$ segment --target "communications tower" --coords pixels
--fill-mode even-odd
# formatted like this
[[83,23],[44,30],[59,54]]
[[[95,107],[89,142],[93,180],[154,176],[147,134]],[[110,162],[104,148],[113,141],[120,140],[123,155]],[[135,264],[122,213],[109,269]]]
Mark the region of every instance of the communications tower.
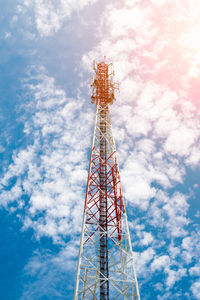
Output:
[[75,290],[74,296],[74,300],[112,300],[116,299],[131,300],[140,300],[139,292],[132,253],[132,249],[121,183],[115,145],[112,133],[112,126],[109,111],[109,107],[115,100],[114,92],[116,85],[113,81],[114,71],[112,71],[112,64],[108,64],[104,61],[99,63],[94,63],[94,67],[95,75],[91,83],[92,91],[91,102],[96,104],[96,115],[93,140],[92,144],[87,185],[82,227],[80,247]]

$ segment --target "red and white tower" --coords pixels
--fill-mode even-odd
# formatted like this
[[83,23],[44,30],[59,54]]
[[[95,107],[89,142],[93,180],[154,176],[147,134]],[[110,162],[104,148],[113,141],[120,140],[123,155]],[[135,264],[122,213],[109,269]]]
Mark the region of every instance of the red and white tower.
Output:
[[96,103],[96,116],[89,168],[86,194],[83,218],[82,230],[78,264],[74,300],[84,299],[87,300],[129,299],[140,300],[139,292],[132,253],[132,249],[121,183],[115,145],[112,133],[112,128],[109,110],[109,106],[115,101],[114,92],[116,85],[113,81],[114,73],[111,66],[104,61],[94,65],[95,76],[92,81],[92,103]]

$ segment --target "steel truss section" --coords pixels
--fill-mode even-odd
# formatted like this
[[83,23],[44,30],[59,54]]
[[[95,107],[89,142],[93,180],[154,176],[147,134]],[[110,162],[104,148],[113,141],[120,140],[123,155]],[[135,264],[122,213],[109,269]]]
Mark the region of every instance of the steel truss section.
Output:
[[105,62],[97,65],[101,65],[100,80],[104,75],[104,79],[98,84],[98,77],[95,97],[97,102],[95,126],[90,160],[83,221],[80,247],[74,300],[93,300],[97,299],[104,300],[113,299],[136,300],[140,300],[139,292],[135,270],[130,237],[120,177],[115,145],[113,138],[111,121],[109,111],[109,101],[104,101],[101,94],[102,86],[107,95],[104,99],[108,99],[109,91],[109,86],[106,90],[106,84],[109,85],[108,77],[108,67],[105,72]]

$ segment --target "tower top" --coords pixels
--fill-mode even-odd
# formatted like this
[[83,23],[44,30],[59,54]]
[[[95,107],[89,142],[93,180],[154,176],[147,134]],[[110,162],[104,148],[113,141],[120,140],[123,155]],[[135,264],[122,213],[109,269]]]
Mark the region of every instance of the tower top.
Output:
[[105,61],[105,57],[104,56],[104,61],[97,63],[94,60],[93,65],[93,69],[95,73],[95,74],[91,80],[92,93],[91,97],[91,101],[92,103],[101,104],[108,104],[112,105],[115,100],[114,90],[117,88],[117,84],[113,81],[114,74],[112,62],[111,64],[107,64]]

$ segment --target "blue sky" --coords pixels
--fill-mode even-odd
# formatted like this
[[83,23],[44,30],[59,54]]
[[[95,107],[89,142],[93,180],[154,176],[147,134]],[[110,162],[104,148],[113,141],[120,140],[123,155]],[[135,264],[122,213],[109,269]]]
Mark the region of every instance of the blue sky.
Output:
[[200,5],[194,0],[117,0],[113,1],[95,0],[11,0],[1,2],[0,31],[0,65],[1,69],[0,94],[0,241],[0,299],[7,300],[72,299],[73,295],[85,190],[86,186],[89,153],[93,129],[95,108],[90,102],[89,80],[92,73],[92,60],[101,61],[106,54],[108,62],[113,62],[117,79],[120,84],[120,91],[111,112],[125,198],[141,299],[198,299],[200,293],[199,234],[199,221],[200,217],[199,192],[200,161],[199,142],[200,138],[199,105],[200,45],[199,41],[200,27]]

